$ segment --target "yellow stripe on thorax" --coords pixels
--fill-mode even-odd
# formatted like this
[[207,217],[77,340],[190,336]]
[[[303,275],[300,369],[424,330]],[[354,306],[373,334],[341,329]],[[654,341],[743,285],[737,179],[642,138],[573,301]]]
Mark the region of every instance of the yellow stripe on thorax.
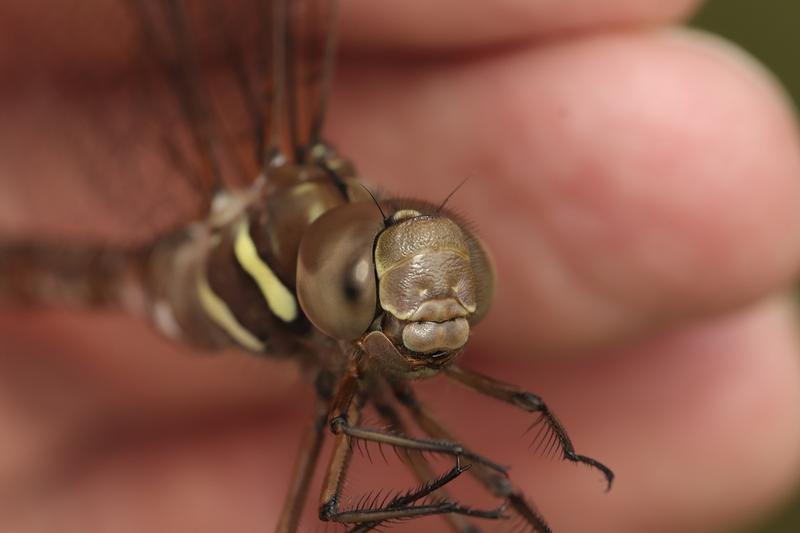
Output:
[[242,268],[252,277],[259,287],[271,311],[285,322],[292,322],[298,317],[298,308],[295,296],[284,286],[271,269],[267,263],[262,260],[250,235],[248,222],[246,218],[237,227],[234,246],[234,253]]
[[201,304],[209,317],[238,343],[249,350],[256,352],[263,352],[265,347],[262,342],[243,326],[237,320],[226,303],[217,295],[212,290],[205,276],[199,276],[197,288]]

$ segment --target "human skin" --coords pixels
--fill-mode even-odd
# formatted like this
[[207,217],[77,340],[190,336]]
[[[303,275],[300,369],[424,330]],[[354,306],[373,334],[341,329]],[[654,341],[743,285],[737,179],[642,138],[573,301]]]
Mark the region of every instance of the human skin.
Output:
[[[396,193],[438,200],[469,176],[448,205],[470,218],[496,258],[499,288],[491,314],[475,331],[463,363],[541,393],[568,428],[579,451],[604,461],[618,474],[612,492],[604,493],[596,473],[538,457],[517,437],[527,421],[508,407],[472,394],[425,395],[468,439],[468,445],[511,467],[512,480],[535,502],[556,532],[732,531],[781,503],[794,487],[800,470],[800,364],[796,312],[791,292],[800,262],[800,157],[796,125],[781,89],[758,66],[715,38],[670,28],[695,7],[691,2],[565,0],[545,3],[504,1],[464,6],[462,2],[345,3],[343,53],[332,101],[328,135],[370,181]],[[143,321],[123,315],[5,309],[0,314],[0,527],[5,531],[269,531],[275,523],[302,427],[310,414],[310,389],[290,362],[261,361],[241,354],[198,358],[160,338]],[[76,178],[75,123],[82,102],[42,96],[75,80],[61,74],[101,63],[111,78],[127,79],[112,50],[96,42],[118,38],[117,31],[80,32],[68,7],[50,6],[46,25],[35,25],[37,7],[9,1],[0,10],[0,123],[0,228],[4,234],[98,236],[114,243],[147,231],[119,221],[139,220],[135,197],[106,196]],[[164,179],[145,162],[134,193],[153,195]],[[498,435],[474,426],[500,428],[513,425],[498,457]],[[102,133],[87,126],[78,130],[91,150]],[[112,185],[123,164],[101,168]],[[85,98],[114,101],[111,89]],[[442,530],[437,518],[414,529]],[[121,160],[134,149],[122,146]]]

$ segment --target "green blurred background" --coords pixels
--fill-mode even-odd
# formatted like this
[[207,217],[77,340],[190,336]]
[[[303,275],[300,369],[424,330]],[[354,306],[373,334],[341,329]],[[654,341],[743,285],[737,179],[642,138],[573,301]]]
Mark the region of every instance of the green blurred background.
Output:
[[722,35],[738,44],[765,64],[779,77],[791,94],[797,108],[800,100],[800,0],[713,0],[706,3],[692,23],[697,26]]
[[[796,109],[800,107],[800,0],[712,0],[706,4],[693,21],[694,25],[724,36],[737,43],[767,66],[782,82],[793,98]],[[758,525],[741,530],[741,533],[800,533],[800,492],[793,501]]]

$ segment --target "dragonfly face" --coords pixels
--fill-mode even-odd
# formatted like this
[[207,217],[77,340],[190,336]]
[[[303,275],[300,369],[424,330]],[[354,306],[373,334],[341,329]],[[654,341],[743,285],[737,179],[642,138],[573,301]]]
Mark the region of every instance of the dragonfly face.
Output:
[[[366,334],[374,348],[380,346],[382,372],[397,377],[432,375],[459,354],[469,338],[470,324],[475,324],[484,316],[490,304],[494,282],[491,262],[481,243],[435,206],[419,202],[415,209],[404,207],[386,219],[382,206],[363,201],[333,208],[314,222],[307,230],[301,243],[298,257],[297,290],[301,306],[313,324],[328,336],[343,341],[356,341]],[[394,209],[390,202],[386,209]]]
[[466,235],[452,220],[442,217],[423,216],[418,210],[394,214],[395,224],[388,228],[378,237],[375,248],[379,286],[380,305],[402,329],[402,345],[411,352],[434,356],[461,349],[469,339],[469,320],[477,311],[475,284],[485,281],[476,279],[475,271],[488,271],[479,262],[487,257],[483,252],[472,258]]
[[[167,82],[187,136],[166,151],[203,198],[202,214],[175,231],[161,234],[149,244],[130,248],[82,247],[66,242],[0,242],[0,298],[13,301],[116,306],[144,315],[171,338],[208,351],[234,347],[260,356],[292,356],[311,372],[319,400],[312,426],[304,440],[276,532],[296,532],[324,438],[331,433],[334,442],[319,500],[319,518],[365,532],[398,520],[444,514],[456,531],[478,531],[477,520],[492,531],[494,521],[514,514],[531,531],[549,531],[548,525],[507,477],[505,467],[462,446],[415,397],[411,381],[440,374],[478,392],[536,414],[542,437],[560,448],[564,459],[597,467],[611,484],[613,473],[596,460],[576,453],[565,431],[542,400],[530,392],[459,367],[457,361],[475,327],[489,310],[494,290],[494,268],[483,243],[448,209],[422,201],[375,197],[360,183],[354,166],[324,142],[321,135],[333,69],[336,3],[324,0],[255,2],[253,19],[260,30],[248,49],[229,39],[224,51],[237,81],[237,101],[249,120],[250,157],[244,157],[214,105],[214,87],[200,74],[193,50],[199,45],[194,2],[122,0],[137,24],[139,46]],[[363,442],[452,458],[454,466],[440,476],[424,458],[410,463],[420,488],[396,494],[382,501],[346,506],[342,495],[354,445]],[[461,504],[447,490],[468,468],[480,483],[501,501],[495,509],[480,509]],[[361,424],[361,412],[372,405],[392,432]],[[411,437],[397,410],[404,408],[427,437]]]

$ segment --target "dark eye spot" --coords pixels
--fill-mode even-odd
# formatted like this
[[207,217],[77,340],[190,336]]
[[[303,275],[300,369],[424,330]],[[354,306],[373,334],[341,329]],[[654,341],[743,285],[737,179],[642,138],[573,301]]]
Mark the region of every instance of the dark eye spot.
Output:
[[346,300],[350,303],[355,303],[361,299],[363,290],[365,284],[370,282],[370,275],[372,272],[372,267],[370,262],[362,258],[360,258],[352,264],[345,271],[345,279],[343,280],[342,289]]
[[357,301],[359,296],[359,288],[355,281],[352,277],[348,276],[345,280],[343,287],[344,296],[347,301],[352,303]]

